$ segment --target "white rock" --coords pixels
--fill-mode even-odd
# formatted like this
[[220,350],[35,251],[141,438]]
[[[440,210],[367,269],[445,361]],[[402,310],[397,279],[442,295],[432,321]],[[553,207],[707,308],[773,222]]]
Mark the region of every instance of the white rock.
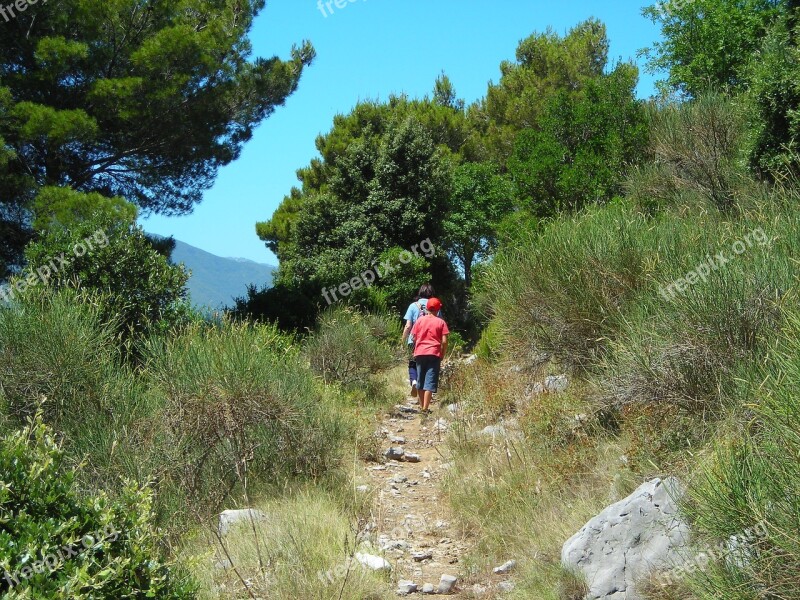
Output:
[[405,450],[401,447],[391,447],[385,451],[384,450],[384,455],[387,459],[392,460],[400,460],[405,454]]
[[515,560],[510,560],[502,565],[493,569],[494,574],[500,574],[502,575],[507,574],[515,568],[517,564]]
[[398,593],[402,595],[408,595],[416,592],[418,588],[417,584],[407,580],[402,580],[398,582]]
[[390,571],[392,568],[389,562],[382,557],[363,553],[356,553],[355,558],[361,565],[374,571]]
[[360,493],[365,493],[369,492],[370,489],[368,485],[361,485],[356,488],[356,492],[357,491]]
[[406,453],[404,456],[404,460],[407,462],[413,463],[417,463],[421,462],[421,457],[417,454],[410,453]]
[[568,379],[566,375],[560,375],[556,376],[549,376],[545,378],[544,383],[544,387],[547,391],[552,392],[560,392],[566,390],[569,384]]
[[493,425],[485,427],[481,432],[481,435],[488,437],[501,437],[506,435],[506,431],[504,427],[500,425]]
[[241,523],[250,524],[255,521],[262,521],[267,519],[267,515],[259,510],[253,509],[244,509],[240,510],[226,510],[219,514],[218,528],[219,536],[226,536],[232,527]]
[[564,544],[561,557],[563,566],[582,575],[590,586],[586,600],[610,599],[640,600],[642,596],[636,585],[653,571],[666,569],[678,562],[689,540],[689,526],[679,515],[676,501],[683,493],[683,488],[675,478],[664,480],[656,479],[644,484],[628,497],[606,508]]
[[474,354],[473,354],[466,357],[461,362],[465,365],[470,365],[474,363],[478,360],[478,356]]
[[503,581],[503,582],[498,583],[498,589],[503,592],[510,592],[514,590],[516,585],[512,582],[507,581]]
[[455,590],[455,586],[457,582],[457,577],[447,574],[443,574],[441,577],[438,589],[438,594],[450,594]]
[[427,595],[431,595],[436,593],[436,589],[435,588],[432,584],[428,583],[427,583],[425,584],[424,584],[422,589],[422,593]]

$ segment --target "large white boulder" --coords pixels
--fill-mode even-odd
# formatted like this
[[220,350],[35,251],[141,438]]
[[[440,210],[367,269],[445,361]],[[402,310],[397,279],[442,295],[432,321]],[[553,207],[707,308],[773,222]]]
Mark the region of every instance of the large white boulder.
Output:
[[636,586],[652,571],[664,569],[681,562],[682,551],[689,543],[689,527],[678,513],[677,501],[683,493],[683,488],[675,478],[656,479],[644,484],[628,497],[608,507],[590,521],[562,547],[562,564],[583,576],[590,588],[585,600],[636,600],[641,598]]

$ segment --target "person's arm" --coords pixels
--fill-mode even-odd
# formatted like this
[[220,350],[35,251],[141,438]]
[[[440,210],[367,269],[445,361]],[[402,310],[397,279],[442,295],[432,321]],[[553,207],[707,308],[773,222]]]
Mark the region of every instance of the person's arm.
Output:
[[448,339],[448,334],[444,334],[442,340],[442,355],[443,361],[446,356],[447,351]]
[[404,344],[407,343],[407,340],[412,330],[412,324],[410,320],[407,320],[406,323],[402,336],[402,340]]

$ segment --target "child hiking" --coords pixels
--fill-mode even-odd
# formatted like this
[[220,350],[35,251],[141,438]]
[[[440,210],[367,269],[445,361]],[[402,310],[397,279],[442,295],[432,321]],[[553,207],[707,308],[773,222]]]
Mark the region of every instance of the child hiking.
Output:
[[429,299],[435,295],[434,287],[429,284],[424,284],[419,289],[416,300],[410,304],[404,317],[405,322],[406,322],[402,337],[403,341],[407,342],[407,346],[409,359],[408,367],[409,375],[409,383],[411,387],[411,396],[416,398],[418,393],[418,379],[417,366],[414,357],[414,337],[411,333],[414,325],[421,316],[427,313],[427,304]]
[[441,363],[446,353],[449,331],[446,322],[437,315],[443,306],[438,298],[430,298],[427,303],[427,313],[419,318],[414,325],[411,332],[415,341],[414,358],[416,362],[418,382],[421,398],[420,402],[423,414],[429,414],[433,394],[437,392]]

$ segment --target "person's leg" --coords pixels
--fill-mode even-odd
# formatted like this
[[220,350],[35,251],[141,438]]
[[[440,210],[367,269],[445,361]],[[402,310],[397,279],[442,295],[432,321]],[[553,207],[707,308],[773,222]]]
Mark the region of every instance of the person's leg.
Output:
[[441,365],[441,359],[432,356],[427,358],[429,362],[424,383],[424,390],[423,411],[429,411],[432,400],[433,394],[437,392],[439,376]]
[[422,406],[422,410],[425,412],[430,410],[430,405],[432,401],[433,392],[428,390],[424,390],[423,395]]

